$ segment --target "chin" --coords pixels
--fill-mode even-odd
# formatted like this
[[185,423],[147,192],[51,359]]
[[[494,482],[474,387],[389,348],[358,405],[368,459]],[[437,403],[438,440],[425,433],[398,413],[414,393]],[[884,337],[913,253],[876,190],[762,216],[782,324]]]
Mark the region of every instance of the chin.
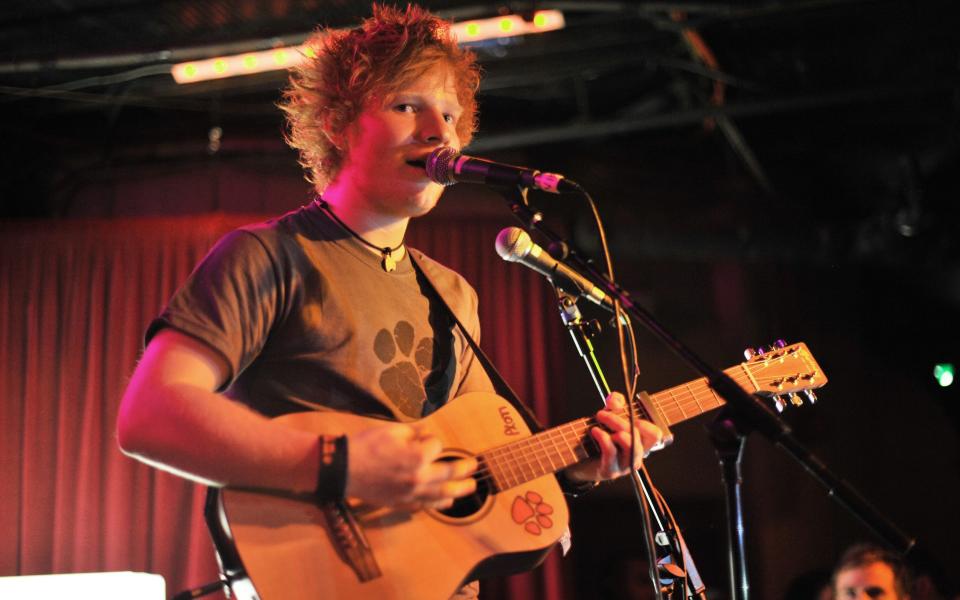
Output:
[[417,203],[411,206],[409,213],[409,218],[415,218],[423,216],[432,211],[438,203],[438,199],[434,199],[431,201],[426,201]]
[[409,207],[410,217],[417,217],[422,216],[428,213],[438,204],[443,188],[437,184],[431,183],[429,187],[410,199]]

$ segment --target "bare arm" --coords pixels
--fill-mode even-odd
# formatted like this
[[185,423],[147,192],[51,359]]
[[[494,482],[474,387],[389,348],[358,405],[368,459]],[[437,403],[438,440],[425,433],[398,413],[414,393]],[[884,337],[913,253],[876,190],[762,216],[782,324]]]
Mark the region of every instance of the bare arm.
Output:
[[[135,371],[122,400],[118,421],[118,440],[124,452],[148,464],[205,484],[255,487],[298,492],[312,492],[316,486],[319,463],[319,445],[317,435],[285,427],[215,392],[226,378],[229,369],[223,358],[209,346],[175,330],[164,329],[152,339]],[[434,463],[441,450],[439,439],[421,436],[413,426],[393,422],[350,437],[348,456],[347,495],[379,504],[414,502],[442,505],[473,490],[476,483],[469,476],[477,465],[472,459],[450,463]]]
[[223,358],[207,345],[175,330],[165,329],[158,333],[148,345],[123,397],[118,418],[118,440],[124,452],[148,464],[206,484],[251,486],[302,492],[312,491],[315,485],[319,458],[319,445],[316,435],[286,428],[215,392],[227,376],[228,368]]

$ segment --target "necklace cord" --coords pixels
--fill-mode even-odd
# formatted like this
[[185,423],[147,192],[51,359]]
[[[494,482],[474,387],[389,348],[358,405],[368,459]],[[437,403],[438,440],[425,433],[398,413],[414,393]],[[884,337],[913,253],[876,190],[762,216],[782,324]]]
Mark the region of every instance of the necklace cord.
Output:
[[367,246],[389,256],[393,252],[397,251],[402,247],[404,242],[402,241],[397,246],[392,248],[388,246],[380,247],[370,242],[361,236],[337,216],[332,210],[328,202],[318,196],[315,201],[317,205],[321,208],[339,225],[350,234]]
[[397,246],[392,248],[388,246],[380,247],[370,242],[361,236],[344,222],[332,209],[327,201],[324,200],[321,196],[317,196],[314,202],[342,228],[351,235],[365,245],[377,251],[381,254],[381,262],[383,269],[391,273],[396,267],[396,263],[392,258],[392,253],[398,250],[405,244],[402,240]]

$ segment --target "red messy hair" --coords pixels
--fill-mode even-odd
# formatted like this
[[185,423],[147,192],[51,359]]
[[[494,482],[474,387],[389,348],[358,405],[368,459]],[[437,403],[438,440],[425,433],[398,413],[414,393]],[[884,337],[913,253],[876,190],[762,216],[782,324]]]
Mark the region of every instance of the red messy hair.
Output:
[[289,145],[299,151],[299,163],[308,170],[307,178],[319,191],[337,175],[345,153],[334,142],[357,117],[368,100],[375,96],[388,94],[402,87],[439,62],[449,66],[454,77],[458,100],[463,110],[456,127],[461,144],[466,145],[476,130],[477,122],[476,92],[479,86],[480,70],[474,54],[460,47],[451,33],[449,23],[418,6],[408,4],[405,10],[374,3],[373,15],[353,30],[318,30],[306,43],[315,52],[292,71],[289,84],[278,106],[286,113],[287,125],[286,140]]

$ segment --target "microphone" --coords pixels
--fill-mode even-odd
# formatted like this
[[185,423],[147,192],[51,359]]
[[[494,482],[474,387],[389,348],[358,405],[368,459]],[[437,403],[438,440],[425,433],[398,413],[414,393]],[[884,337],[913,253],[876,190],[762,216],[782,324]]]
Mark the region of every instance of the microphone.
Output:
[[549,278],[553,283],[568,293],[584,297],[596,304],[613,311],[613,301],[603,291],[577,272],[551,256],[541,247],[534,243],[527,232],[517,227],[507,227],[498,234],[495,244],[496,250],[500,257],[509,262],[518,262]]
[[445,186],[460,182],[477,183],[494,186],[520,186],[557,194],[581,191],[579,185],[561,175],[553,173],[546,173],[530,168],[509,165],[464,155],[450,147],[445,146],[435,149],[425,160],[425,169],[429,178],[435,182]]

